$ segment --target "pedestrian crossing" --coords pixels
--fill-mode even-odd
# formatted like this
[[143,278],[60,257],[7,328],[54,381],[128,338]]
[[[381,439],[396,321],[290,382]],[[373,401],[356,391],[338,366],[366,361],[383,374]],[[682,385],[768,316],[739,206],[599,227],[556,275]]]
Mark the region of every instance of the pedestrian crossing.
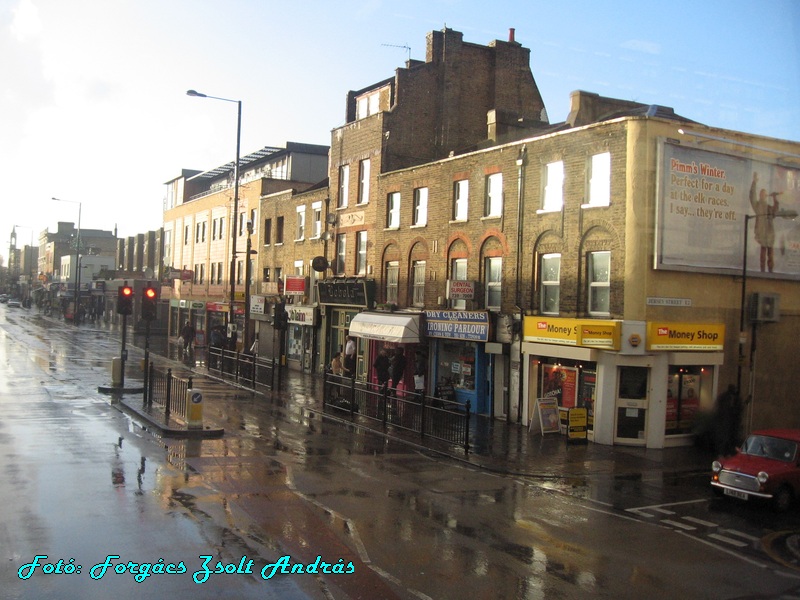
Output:
[[705,499],[700,499],[674,503],[628,508],[624,511],[646,520],[658,522],[662,525],[682,532],[699,534],[726,546],[738,549],[751,548],[757,548],[760,538],[738,530],[723,527],[722,524],[689,515],[680,514],[680,508],[688,505],[706,503]]

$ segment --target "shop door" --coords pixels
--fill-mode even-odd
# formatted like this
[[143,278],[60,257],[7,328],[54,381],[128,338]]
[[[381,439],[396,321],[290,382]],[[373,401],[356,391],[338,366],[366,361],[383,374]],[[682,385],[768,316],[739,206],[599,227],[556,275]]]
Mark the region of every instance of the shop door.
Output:
[[649,367],[621,366],[618,370],[618,381],[615,408],[615,418],[614,443],[625,445],[646,445],[646,433],[648,402],[649,378]]

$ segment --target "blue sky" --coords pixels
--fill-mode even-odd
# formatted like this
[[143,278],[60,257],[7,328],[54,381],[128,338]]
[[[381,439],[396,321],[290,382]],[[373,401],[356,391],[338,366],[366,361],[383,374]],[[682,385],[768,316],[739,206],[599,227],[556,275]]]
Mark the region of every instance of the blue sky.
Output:
[[[186,89],[243,101],[242,154],[288,141],[330,144],[330,131],[344,123],[346,93],[392,76],[408,57],[424,60],[426,33],[448,27],[463,32],[465,41],[485,45],[515,29],[517,41],[531,49],[531,69],[544,99],[551,122],[563,121],[569,110],[569,92],[580,89],[613,97],[673,107],[679,114],[708,125],[800,142],[800,2],[794,0],[616,1],[521,1],[443,0],[409,1],[357,0],[286,2],[267,0],[0,0],[0,162],[3,179],[0,218],[0,255],[6,257],[11,227],[17,224],[19,245],[27,243],[32,229],[54,228],[57,221],[76,221],[80,201],[83,228],[115,229],[124,237],[160,227],[165,183],[185,168],[210,169],[235,158],[236,105],[185,96]],[[55,196],[74,203],[50,201]]]

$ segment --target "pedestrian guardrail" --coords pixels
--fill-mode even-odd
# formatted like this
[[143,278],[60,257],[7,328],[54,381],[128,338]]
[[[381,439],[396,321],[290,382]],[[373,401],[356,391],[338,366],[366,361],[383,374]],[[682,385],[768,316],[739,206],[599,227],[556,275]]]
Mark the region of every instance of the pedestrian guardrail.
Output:
[[323,387],[323,404],[326,409],[339,413],[345,413],[353,420],[359,420],[363,424],[379,424],[384,431],[390,428],[407,431],[463,446],[469,452],[469,432],[471,413],[471,404],[438,398],[356,380],[352,378],[325,373]]
[[164,371],[157,368],[150,362],[147,374],[147,384],[144,388],[143,397],[143,404],[145,409],[152,409],[153,403],[164,408],[165,417],[167,421],[174,415],[186,421],[187,417],[187,390],[192,389],[192,377],[183,378],[173,375],[171,367]]
[[218,376],[222,379],[255,389],[259,387],[269,390],[274,390],[275,361],[268,358],[262,358],[254,355],[226,350],[218,347],[209,347],[207,354],[207,368],[209,372]]

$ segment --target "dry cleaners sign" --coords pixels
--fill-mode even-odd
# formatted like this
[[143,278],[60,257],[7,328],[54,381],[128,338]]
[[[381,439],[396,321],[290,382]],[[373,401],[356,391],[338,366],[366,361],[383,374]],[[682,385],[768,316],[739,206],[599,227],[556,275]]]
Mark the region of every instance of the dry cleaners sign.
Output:
[[426,323],[426,333],[428,337],[488,342],[489,338],[489,316],[487,311],[441,311],[433,310],[425,311]]

